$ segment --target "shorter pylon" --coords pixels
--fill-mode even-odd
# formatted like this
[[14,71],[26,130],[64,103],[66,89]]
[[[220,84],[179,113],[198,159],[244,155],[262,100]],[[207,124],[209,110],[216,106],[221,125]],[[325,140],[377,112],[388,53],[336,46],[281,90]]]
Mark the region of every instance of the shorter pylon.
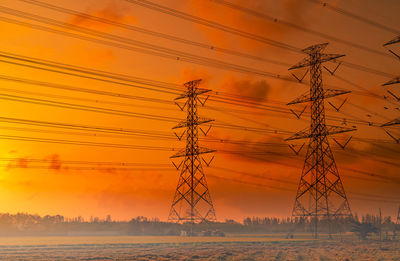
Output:
[[[198,126],[202,124],[211,124],[212,119],[202,118],[198,116],[197,109],[198,102],[203,106],[208,98],[201,100],[200,95],[207,93],[211,90],[197,88],[202,80],[195,80],[184,84],[187,89],[182,95],[178,96],[175,100],[181,110],[187,109],[187,116],[185,120],[177,124],[173,129],[187,128],[182,134],[175,134],[180,141],[186,134],[186,148],[171,156],[172,159],[183,158],[183,160],[178,164],[173,163],[176,168],[181,171],[180,176],[170,211],[168,220],[184,223],[187,222],[192,224],[205,221],[216,221],[216,216],[203,169],[202,163],[204,162],[208,167],[213,159],[206,160],[203,156],[216,151],[199,146],[198,138],[199,128],[206,136],[211,126],[205,131]],[[185,98],[185,102],[181,106],[178,101]]]

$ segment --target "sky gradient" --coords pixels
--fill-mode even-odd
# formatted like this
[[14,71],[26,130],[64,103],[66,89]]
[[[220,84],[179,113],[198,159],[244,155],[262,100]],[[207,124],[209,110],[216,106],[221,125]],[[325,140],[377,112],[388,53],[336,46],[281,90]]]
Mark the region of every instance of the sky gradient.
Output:
[[[290,216],[305,154],[305,148],[296,156],[287,144],[299,147],[306,141],[284,142],[286,137],[309,126],[309,106],[299,120],[288,109],[302,111],[304,104],[290,106],[286,104],[309,90],[307,75],[302,84],[296,83],[287,68],[305,58],[303,54],[182,19],[121,0],[42,1],[48,3],[119,23],[157,32],[152,35],[37,6],[25,1],[1,0],[0,51],[136,77],[169,83],[168,87],[183,90],[182,83],[202,77],[202,87],[212,89],[212,98],[199,111],[199,115],[215,119],[215,125],[200,144],[217,150],[212,166],[205,171],[218,220],[233,219],[240,220],[248,216]],[[179,175],[171,163],[172,149],[182,148],[186,145],[176,139],[171,128],[186,115],[172,102],[177,94],[144,89],[151,85],[141,84],[130,86],[52,72],[14,64],[3,56],[0,63],[1,117],[102,127],[144,130],[155,134],[150,137],[28,125],[0,121],[0,159],[0,212],[50,214],[90,217],[111,215],[114,219],[125,220],[138,216],[156,217],[166,221]],[[264,13],[278,20],[272,21],[241,12],[208,0],[153,0],[159,4],[255,35],[300,48],[324,42],[330,42],[326,52],[347,54],[341,60],[349,63],[340,67],[334,77],[324,71],[324,85],[352,91],[349,95],[328,99],[332,104],[338,106],[347,98],[339,112],[326,102],[327,123],[342,126],[357,126],[357,132],[337,135],[336,139],[343,143],[352,135],[352,139],[344,151],[330,138],[331,145],[353,213],[377,213],[380,206],[385,216],[396,214],[400,201],[400,186],[399,169],[400,147],[379,125],[399,116],[399,103],[387,91],[400,95],[400,85],[380,86],[400,72],[400,63],[383,47],[384,43],[394,38],[397,34],[340,14],[310,0],[228,0],[238,5]],[[399,2],[395,0],[376,1],[372,0],[327,1],[331,5],[400,31]],[[45,100],[59,104],[64,103],[101,108],[107,111],[80,110],[22,101],[14,96]],[[68,26],[62,28],[12,14],[4,7],[56,20]],[[164,49],[157,51],[157,55],[149,54],[150,45],[205,58],[202,64],[185,61],[179,54],[167,56]],[[97,91],[92,93],[18,82],[16,78],[76,87]],[[103,144],[93,146],[14,140],[23,137]],[[142,163],[147,165],[121,170],[121,166],[84,165],[81,161],[92,162]],[[87,37],[84,32],[76,32],[74,25],[103,33],[90,41],[71,37],[71,33]],[[242,102],[250,96],[253,106],[238,106],[222,102],[228,95]],[[18,24],[14,20],[68,32],[64,35]],[[98,92],[109,92],[133,96],[147,97],[150,101],[102,95]],[[203,44],[198,46],[159,37],[159,33]],[[137,113],[169,117],[168,121],[139,118]],[[350,42],[346,44],[304,30],[320,32]],[[131,145],[161,147],[165,150],[132,149]],[[400,138],[399,127],[385,128],[394,137]],[[361,65],[380,72],[353,69],[349,64]],[[228,64],[250,68],[250,74],[234,68]],[[292,79],[288,81],[267,76],[265,72]],[[224,66],[214,66],[212,59],[222,61]],[[239,125],[240,129],[220,128],[228,125]],[[121,47],[134,45],[128,39],[135,41],[137,49]],[[118,144],[127,148],[114,148],[105,144]],[[335,68],[336,63],[326,63],[327,68]],[[220,50],[235,51],[236,55],[227,53]],[[393,46],[392,50],[400,52],[400,47]],[[302,30],[284,24],[298,25]],[[105,44],[99,40],[121,45]],[[303,69],[294,74],[303,75]],[[103,40],[107,35],[115,38]]]

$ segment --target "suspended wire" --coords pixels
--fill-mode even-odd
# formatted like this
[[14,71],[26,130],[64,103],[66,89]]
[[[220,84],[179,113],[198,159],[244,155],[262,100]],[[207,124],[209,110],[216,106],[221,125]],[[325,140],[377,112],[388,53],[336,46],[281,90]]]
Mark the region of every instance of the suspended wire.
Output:
[[[66,140],[47,139],[37,138],[24,137],[20,136],[8,136],[4,135],[0,137],[0,139],[4,139],[26,141],[44,142],[51,143],[56,143],[78,145],[96,146],[105,147],[113,147],[120,148],[122,144],[99,143],[85,142]],[[343,169],[360,174],[382,179],[387,180],[391,182],[399,183],[400,181],[386,176],[384,175],[380,175],[373,173],[362,171],[349,168],[341,168]],[[275,155],[287,158],[294,158],[294,157],[271,151],[264,151],[260,152],[254,151],[247,154],[255,155],[269,155],[267,154]],[[219,152],[224,153],[233,154],[243,156],[241,151],[223,150],[219,150]],[[284,163],[284,164],[275,161],[272,163],[298,168],[295,166],[290,164]],[[152,147],[146,146],[142,147],[141,145],[140,149],[160,149],[160,147]],[[132,147],[128,145],[123,145],[122,148],[137,148],[137,146]],[[176,149],[167,149],[173,151]],[[247,158],[250,155],[246,155]],[[353,176],[352,178],[358,178]]]
[[[0,75],[0,80],[5,80],[20,83],[41,86],[58,89],[72,91],[82,92],[113,97],[146,101],[164,104],[173,104],[172,101],[147,97],[130,95],[119,93],[104,91],[90,89],[72,86],[51,83],[20,78],[2,75]],[[223,103],[238,106],[242,106],[248,108],[252,108],[287,114],[292,114],[287,108],[282,108],[278,106],[274,106],[248,101],[243,101],[235,99],[223,99],[219,97],[211,98],[208,100]],[[48,94],[14,90],[2,88],[3,91],[14,92],[25,94],[37,95],[54,98],[69,99],[80,101],[86,101],[100,103],[123,106],[143,107],[152,108],[155,107],[135,104],[128,104],[116,102],[104,101],[73,97]],[[228,112],[224,109],[222,109],[212,106],[208,106],[207,108],[249,121],[249,119],[234,115],[233,113]],[[351,123],[357,123],[365,125],[371,125],[372,122],[359,119],[360,118],[353,120],[355,116],[352,116],[353,119],[349,118],[345,120]],[[280,129],[275,131],[276,134],[291,134],[292,132]],[[342,118],[332,117],[330,116],[326,118],[338,121],[342,121]],[[236,113],[249,113],[249,111],[243,111],[235,110]],[[375,123],[374,126],[380,126],[380,123]]]
[[[292,181],[285,180],[274,178],[268,177],[264,175],[257,174],[244,172],[231,169],[227,168],[215,167],[212,168],[217,169],[224,171],[225,172],[234,173],[246,176],[262,179],[273,181],[290,185],[294,185],[297,186],[297,183]],[[392,197],[389,196],[375,195],[365,193],[353,192],[347,192],[350,194],[354,194],[354,195],[370,197],[374,198],[395,199],[400,200],[400,198]],[[374,182],[378,181],[376,179],[372,180],[370,178],[370,181],[374,181]],[[354,178],[359,179],[356,177],[352,176],[350,177]],[[345,175],[343,176],[347,177],[349,176]]]
[[79,12],[74,10],[59,6],[34,0],[19,0],[27,3],[42,7],[56,11],[88,19],[106,24],[141,33],[182,43],[210,50],[228,54],[236,56],[279,65],[289,67],[290,64],[275,60],[249,54],[240,52],[233,50],[219,47],[198,42],[188,39],[178,37],[163,33],[152,31],[147,29],[132,25],[106,19],[101,17],[95,16],[85,13]]
[[[365,122],[367,121],[364,122],[362,123],[366,125],[369,124],[369,122]],[[374,97],[378,97],[380,96],[376,96]]]
[[114,167],[110,168],[92,167],[77,167],[65,166],[61,167],[64,169],[54,168],[47,166],[31,165],[27,167],[25,166],[20,166],[18,165],[10,167],[9,165],[0,165],[0,167],[4,167],[8,169],[8,171],[11,167],[13,169],[17,168],[24,169],[43,169],[59,171],[62,170],[70,171],[68,170],[81,171],[91,171],[108,172],[113,171],[111,172],[118,171],[175,171],[174,169],[170,168],[138,168],[140,167],[134,168],[130,168]]
[[23,141],[46,143],[60,144],[77,145],[90,146],[108,148],[113,148],[136,149],[146,150],[171,151],[175,151],[174,148],[155,146],[139,145],[127,145],[123,144],[107,143],[91,142],[71,140],[57,139],[39,138],[23,136],[5,135],[0,135],[0,139],[6,140]]
[[[162,139],[175,140],[177,139],[169,132],[158,131],[154,131],[138,129],[132,129],[118,128],[99,126],[94,126],[78,124],[66,123],[44,121],[40,121],[36,120],[15,118],[4,117],[0,117],[0,122],[12,124],[16,124],[33,126],[42,127],[72,130],[77,131],[86,131],[83,135],[90,136],[94,133],[87,133],[87,131],[103,133],[121,135],[119,136],[110,136],[113,137],[119,137],[122,135],[136,136]],[[249,145],[272,146],[287,146],[283,143],[271,142],[256,142],[235,140],[223,138],[213,137],[208,137],[206,138],[199,138],[199,140],[207,142],[236,144],[241,145],[245,144]],[[37,131],[45,131],[48,133],[57,133],[53,131],[39,130]],[[30,132],[36,129],[29,129]],[[0,128],[10,128],[5,126]],[[73,134],[72,132],[68,132],[68,134]],[[97,133],[96,137],[100,136]],[[17,130],[18,128],[14,129]]]
[[153,109],[157,109],[175,111],[177,110],[171,107],[167,108],[158,106],[147,105],[134,103],[128,103],[112,101],[95,99],[84,98],[78,97],[74,97],[63,95],[52,94],[44,93],[40,92],[26,91],[15,89],[4,88],[0,88],[0,91],[5,92],[21,94],[37,96],[49,98],[54,99],[72,100],[82,102],[86,102],[98,104],[103,104],[119,106],[130,107],[135,107]]
[[[341,167],[340,169],[361,175],[380,179],[388,183],[393,183],[400,184],[400,181],[391,177],[389,177],[385,175],[378,174],[370,172],[347,167]],[[281,162],[275,159],[271,159],[263,156],[262,161],[265,162],[269,162],[269,163],[287,167],[298,169],[298,165],[289,163],[287,162],[289,161]],[[245,153],[243,153],[243,151],[238,152],[232,151],[225,151],[224,153],[230,154],[239,157],[257,161],[260,161],[261,159],[252,155]],[[284,156],[286,157],[295,160],[298,158],[296,157],[290,157]],[[298,164],[303,162],[298,160]]]
[[[189,21],[219,30],[246,38],[256,41],[264,43],[279,48],[288,50],[294,52],[301,53],[301,49],[297,47],[284,43],[277,41],[258,35],[257,35],[224,25],[196,16],[189,14],[164,6],[157,4],[147,0],[124,0],[130,3],[134,4],[156,11]],[[385,57],[393,58],[390,54],[382,53]],[[346,66],[350,65],[346,63],[342,64]],[[370,73],[373,73],[374,69],[371,69]],[[380,73],[386,74],[382,72]]]
[[[98,138],[100,137],[123,138],[129,138],[132,136],[138,136],[142,139],[159,140],[176,140],[176,138],[169,135],[162,136],[145,130],[141,130],[139,134],[127,134],[130,136],[123,136],[127,133],[119,133],[116,135],[105,135],[90,133],[73,132],[59,131],[39,129],[27,128],[16,127],[0,126],[0,129],[16,131],[21,131],[31,133],[48,133],[55,134],[72,135],[79,136],[94,137]],[[263,148],[268,147],[286,147],[286,144],[282,143],[264,142],[256,142],[235,140],[225,139],[212,138],[202,139],[200,138],[201,141],[208,142],[239,145],[246,146],[255,146],[249,152],[253,154],[264,155],[275,155],[286,158],[293,154],[286,154],[270,151],[261,150],[257,147]],[[399,167],[400,165],[386,160],[371,159],[376,161],[394,166]],[[231,150],[220,149],[219,152],[226,153],[231,153]],[[359,152],[357,153],[363,155],[369,155],[373,153],[363,153]]]
[[[101,134],[84,132],[73,132],[52,130],[48,130],[31,128],[0,126],[0,129],[6,130],[27,132],[30,133],[38,133],[57,134],[70,135],[90,137],[101,138],[99,137],[120,138],[125,138],[140,137],[140,139],[159,140],[172,140],[177,141],[176,137],[170,135],[166,135],[154,134],[150,131],[143,130],[138,133],[116,133],[112,132],[112,134]],[[286,147],[287,145],[283,143],[263,142],[258,142],[244,141],[227,139],[223,139],[208,137],[210,138],[199,138],[200,141],[224,144],[246,145],[261,146],[265,146]],[[58,127],[56,126],[44,126],[47,127]],[[8,123],[18,123],[12,121]],[[21,124],[26,124],[25,122]]]
[[112,109],[85,105],[81,105],[50,100],[27,97],[23,96],[11,95],[0,93],[0,99],[5,100],[19,102],[29,103],[33,104],[49,106],[61,108],[71,109],[83,111],[101,113],[129,117],[133,117],[142,119],[155,120],[167,122],[177,122],[181,119],[171,117],[151,114],[139,113]]
[[[243,66],[225,62],[215,59],[195,55],[155,45],[102,32],[70,24],[67,25],[52,19],[41,17],[1,6],[0,11],[7,14],[55,26],[61,27],[68,30],[72,30],[76,31],[97,37],[107,39],[114,42],[111,42],[78,34],[76,34],[34,24],[27,23],[4,17],[0,17],[0,20],[10,23],[45,31],[60,34],[67,36],[110,46],[161,57],[176,60],[192,63],[200,65],[209,66],[220,69],[239,72],[243,73],[252,74],[263,77],[268,77],[295,83],[296,81],[290,77],[277,74]],[[131,46],[132,45],[139,46],[139,48]],[[117,43],[122,41],[124,44]]]
[[107,134],[89,133],[61,131],[53,130],[48,130],[29,128],[16,127],[0,126],[0,129],[5,130],[17,131],[21,131],[31,133],[40,133],[55,134],[72,135],[90,137],[94,137],[98,138],[102,137],[117,138],[132,138],[132,136],[139,137],[142,139],[155,139],[160,140],[158,139],[165,140],[176,140],[176,138],[171,135],[167,136],[156,135],[152,134],[140,133],[129,134],[125,133],[120,133],[112,135],[113,134]]
[[[125,44],[136,45],[142,48],[152,49],[153,51],[146,51],[143,49],[124,48],[134,51],[144,52],[148,54],[160,56],[160,53],[153,52],[162,52],[162,57],[175,59],[207,66],[212,66],[217,68],[253,74],[264,77],[270,77],[287,81],[296,82],[292,78],[268,72],[262,71],[247,67],[224,62],[217,60],[194,55],[150,44],[105,33],[85,28],[70,24],[66,25],[50,18],[46,18],[31,14],[8,8],[2,7],[2,11],[9,14],[40,22],[57,26],[70,30],[74,30],[98,37],[125,43]],[[75,37],[74,34],[69,33],[35,25],[18,22],[21,25],[30,26],[37,29],[50,31],[54,33],[60,33],[65,35]],[[90,41],[98,41],[98,39],[89,38],[81,35],[75,35],[78,38]],[[117,44],[108,42],[102,41],[103,44],[110,44],[115,47],[123,48],[128,46],[121,45],[115,46]],[[170,55],[166,55],[163,53],[169,53]],[[14,22],[9,19],[8,18],[9,22]]]
[[[31,141],[46,142],[54,143],[65,142],[70,142],[66,144],[83,145],[96,146],[98,145],[92,145],[95,144],[99,144],[101,145],[99,146],[108,147],[103,144],[106,144],[111,145],[107,143],[92,143],[94,144],[90,145],[86,142],[83,143],[85,144],[76,144],[75,141],[60,140],[48,139],[41,139],[43,141],[39,141],[40,139],[33,138],[18,136],[10,136],[2,135],[0,138],[7,137],[12,137],[9,139],[14,140],[12,139],[21,140]],[[159,149],[162,147],[151,147],[151,148],[155,149]],[[282,190],[281,188],[278,189]],[[133,146],[135,145],[130,145]],[[14,97],[16,97],[15,95]],[[114,145],[116,145],[115,143]],[[147,147],[149,147],[148,145]],[[173,148],[172,150],[174,150]],[[33,139],[35,140],[32,140]]]
[[[34,58],[12,54],[10,53],[0,52],[0,57],[4,57],[8,59],[14,59],[20,61],[43,65],[45,66],[59,68],[67,70],[77,71],[77,69],[70,65],[62,64],[60,65],[57,63],[41,59]],[[40,67],[19,63],[8,61],[0,60],[0,62],[4,62],[19,66],[23,66],[36,69],[59,73],[78,77],[89,78],[93,80],[98,80],[116,84],[125,85],[132,87],[137,87],[137,86],[126,83],[111,81],[99,78],[89,76],[66,72]],[[210,100],[227,104],[243,106],[247,108],[250,107],[247,105],[255,105],[266,106],[268,105],[256,104],[250,101],[241,101],[237,99],[229,98],[224,98],[216,97],[214,98],[210,98]],[[87,68],[78,67],[78,71],[86,74],[91,74],[91,70]],[[140,99],[146,99],[150,101],[158,101],[163,102],[160,100],[142,97],[137,97]],[[45,85],[55,87],[55,85],[47,83],[39,82],[35,82],[41,85]],[[282,110],[276,112],[291,113],[286,108]],[[123,94],[109,93],[109,95],[120,95],[126,98]],[[360,122],[365,125],[369,124],[369,121]],[[14,78],[13,80],[22,82],[23,80]],[[72,88],[65,86],[56,86],[63,88]],[[336,118],[336,120],[340,121],[340,118]],[[253,109],[258,107],[252,106]],[[100,76],[108,76],[104,74]],[[8,80],[12,80],[9,77]],[[76,89],[77,91],[76,87],[71,87]],[[114,78],[113,76],[110,77]],[[271,106],[268,107],[271,108]]]
[[[272,22],[281,24],[288,27],[318,36],[322,38],[332,40],[339,43],[365,51],[384,56],[388,55],[384,52],[379,51],[366,46],[331,35],[318,31],[287,21],[273,17],[265,13],[261,12],[238,5],[228,1],[222,0],[211,0],[220,5],[245,13],[252,15],[256,17],[264,19]],[[29,3],[33,1],[38,2],[34,0],[28,0]],[[27,0],[21,0],[26,2]]]
[[[276,190],[280,191],[284,191],[295,192],[295,190],[289,189],[285,187],[279,187],[273,186],[269,184],[263,184],[235,179],[231,177],[228,178],[219,176],[212,174],[207,174],[208,177],[214,178],[230,182],[254,186],[262,188],[267,188]],[[391,197],[388,199],[389,198],[383,196],[379,196],[368,194],[368,197],[353,197],[353,196],[349,199],[365,200],[369,200],[381,202],[398,203],[400,199],[395,199]],[[359,195],[363,196],[367,194],[359,193],[354,193],[350,192],[349,194]]]
[[79,87],[60,84],[53,83],[34,80],[24,78],[16,77],[9,76],[0,74],[0,80],[10,81],[13,82],[32,85],[39,86],[56,89],[72,91],[81,92],[105,96],[128,99],[133,100],[138,100],[148,102],[155,102],[165,104],[172,104],[174,103],[170,100],[133,95],[126,94],[107,91],[103,91],[95,89],[91,89]]
[[[160,91],[164,93],[178,95],[178,92],[168,92],[157,89],[149,88],[141,86],[133,85],[129,83],[116,81],[89,76],[75,73],[60,71],[63,70],[77,71],[71,67],[71,68],[59,66],[50,61],[42,62],[40,61],[41,59],[34,58],[30,59],[30,57],[25,57],[18,55],[7,53],[0,51],[0,57],[8,59],[16,60],[21,61],[18,63],[6,60],[0,60],[0,62],[20,66],[56,73],[77,77],[109,83],[114,84],[125,86],[138,88],[155,91],[160,92]],[[54,69],[36,66],[35,65],[25,64],[28,63],[43,65],[49,67],[60,68],[62,70],[56,70]],[[87,71],[82,71],[82,73],[89,74],[89,75],[94,73]],[[101,77],[108,77],[106,76],[100,76]],[[108,78],[114,78],[113,76]],[[20,62],[25,62],[24,64]],[[1,16],[0,19],[1,21]]]
[[0,122],[3,122],[15,124],[21,124],[35,126],[45,127],[49,127],[63,129],[77,130],[92,131],[106,133],[126,135],[145,134],[150,134],[160,136],[164,136],[172,135],[168,132],[143,130],[123,128],[108,127],[79,124],[70,123],[54,122],[36,120],[5,117],[0,117]]
[[372,26],[386,31],[398,35],[400,34],[400,30],[395,29],[385,25],[379,23],[372,20],[353,13],[349,11],[345,10],[334,5],[327,3],[329,2],[318,0],[308,0],[316,4],[322,4],[322,6],[335,12],[359,21]]
[[272,186],[272,185],[267,184],[263,184],[241,180],[235,179],[231,177],[221,177],[221,176],[208,173],[207,176],[213,178],[229,182],[231,182],[248,185],[264,188],[264,189],[267,188],[276,190],[281,191],[285,191],[294,192],[293,190],[283,187]]
[[0,161],[14,163],[12,162],[17,162],[22,161],[25,163],[52,163],[56,162],[62,164],[62,165],[66,164],[81,165],[95,165],[118,166],[144,166],[142,167],[147,166],[153,167],[155,166],[160,167],[167,166],[171,166],[171,164],[159,163],[152,163],[130,162],[126,162],[104,161],[93,161],[71,160],[62,160],[58,158],[39,159],[37,158],[9,158],[3,157],[5,158],[0,158]]
[[[138,113],[98,107],[61,102],[57,102],[50,100],[33,98],[29,97],[12,95],[4,94],[0,94],[0,99],[9,101],[29,103],[39,105],[49,106],[83,111],[101,113],[127,117],[133,117],[142,119],[153,120],[168,122],[172,122],[176,123],[181,121],[182,119],[165,116],[150,114]],[[214,122],[213,125],[218,128],[229,129],[234,130],[247,131],[259,133],[278,133],[274,130],[268,129],[255,127],[251,127],[234,124],[225,124]]]
[[[34,84],[38,83],[40,87],[43,86],[53,88],[70,90],[74,91],[78,91],[97,94],[102,95],[109,95],[113,97],[133,99],[139,98],[137,99],[141,100],[173,104],[171,101],[159,99],[153,99],[145,97],[136,96],[132,96],[120,94],[105,92],[98,92],[94,90],[79,88],[68,86],[63,86],[55,85],[47,83],[25,80],[25,79],[9,77],[4,77],[0,75],[0,80],[8,80],[15,81],[21,83]],[[142,107],[159,109],[159,107],[155,107],[151,106],[135,104],[130,104],[115,102],[97,100],[75,97],[65,96],[49,94],[34,92],[23,91],[11,89],[4,88],[0,88],[0,90],[8,92],[12,92],[22,94],[35,95],[49,98],[58,98],[79,101],[93,102],[97,104],[100,103],[115,105],[124,106]],[[224,113],[228,113],[223,110],[216,107],[209,107],[209,108]],[[288,134],[292,132],[282,131],[278,132]],[[269,130],[269,132],[274,131],[272,132],[278,133],[273,130]],[[171,110],[173,108],[168,108]],[[165,110],[165,108],[162,109]]]
[[[122,171],[176,171],[175,169],[164,167],[152,167],[155,166],[165,166],[168,164],[136,163],[129,163],[121,162],[123,163],[111,162],[102,162],[68,161],[63,160],[61,161],[57,160],[56,163],[60,164],[55,167],[50,165],[46,166],[40,165],[27,165],[27,163],[46,163],[50,164],[54,163],[54,160],[17,158],[0,158],[0,161],[10,162],[6,165],[0,165],[0,167],[4,167],[8,169],[12,168],[31,169],[44,169],[58,171],[64,170],[65,171],[98,171],[102,172],[107,171],[107,172]],[[285,191],[294,192],[294,190],[287,188],[274,186],[270,184],[263,184],[235,179],[231,177],[227,178],[210,174],[206,176],[213,178],[229,181],[237,183],[272,189],[280,191]],[[391,202],[398,202],[398,198],[354,192],[347,192],[350,194],[364,197],[365,198],[352,197],[349,199],[355,199]],[[233,171],[242,175],[255,177],[287,184],[295,185],[295,183],[268,177],[235,171]],[[97,167],[67,166],[70,165],[98,165]],[[17,162],[23,159],[24,165],[19,164],[15,165],[12,165],[13,162]],[[223,171],[232,172],[233,170],[221,168]],[[127,167],[129,166],[150,166],[148,167]],[[114,167],[104,167],[103,165],[112,166]]]

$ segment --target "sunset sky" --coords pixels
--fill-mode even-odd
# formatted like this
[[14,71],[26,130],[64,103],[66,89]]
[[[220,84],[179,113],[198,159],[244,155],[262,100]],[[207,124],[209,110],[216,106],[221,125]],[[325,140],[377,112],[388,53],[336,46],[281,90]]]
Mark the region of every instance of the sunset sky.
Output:
[[[353,213],[377,213],[380,207],[384,216],[395,215],[400,204],[400,146],[386,131],[395,138],[400,139],[400,127],[383,128],[379,126],[399,116],[399,103],[387,90],[400,97],[400,85],[380,86],[400,73],[400,61],[382,45],[400,34],[399,0],[326,0],[331,9],[311,0],[226,0],[239,6],[265,14],[264,19],[211,0],[150,0],[160,5],[213,22],[213,27],[199,24],[124,0],[33,0],[1,0],[0,30],[1,34],[0,49],[0,212],[45,214],[104,218],[109,213],[113,219],[126,220],[138,216],[156,217],[166,221],[179,175],[169,159],[176,150],[185,146],[185,142],[177,140],[171,128],[187,116],[173,102],[186,81],[203,78],[201,87],[211,89],[211,95],[204,108],[199,106],[199,116],[216,119],[207,137],[200,137],[201,145],[217,150],[214,161],[205,171],[218,220],[233,219],[240,220],[248,216],[290,216],[306,150],[306,144],[297,156],[287,145],[292,144],[297,150],[306,140],[286,142],[286,138],[309,126],[309,105],[299,120],[289,109],[301,112],[306,104],[285,105],[309,90],[309,74],[300,85],[287,70],[306,56],[285,46],[302,49],[314,44],[329,42],[326,53],[347,54],[333,77],[325,70],[323,77],[326,88],[350,90],[351,94],[331,98],[325,102],[327,123],[346,127],[357,126],[357,132],[335,135],[336,140],[344,144],[351,135],[351,140],[343,151],[331,137],[330,142]],[[100,73],[86,74],[76,68],[69,70],[32,63],[14,56],[23,56],[113,73],[113,77],[106,77]],[[334,10],[345,10],[354,15],[368,18],[371,24]],[[229,28],[246,33],[246,37],[220,29]],[[73,13],[80,12],[99,18],[95,20]],[[400,54],[400,43],[389,48]],[[338,113],[327,101],[338,107],[347,99]],[[324,65],[333,71],[337,64],[331,62]],[[299,78],[306,70],[293,71]],[[387,26],[379,28],[375,24]]]

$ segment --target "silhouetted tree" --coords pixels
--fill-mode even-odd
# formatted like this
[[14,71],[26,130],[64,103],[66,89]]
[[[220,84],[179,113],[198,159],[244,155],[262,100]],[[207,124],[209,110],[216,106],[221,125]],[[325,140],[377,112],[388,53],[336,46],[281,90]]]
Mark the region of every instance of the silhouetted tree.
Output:
[[375,233],[379,232],[379,228],[371,223],[355,223],[353,226],[351,231],[356,233],[360,239],[365,240],[366,240],[371,233]]

